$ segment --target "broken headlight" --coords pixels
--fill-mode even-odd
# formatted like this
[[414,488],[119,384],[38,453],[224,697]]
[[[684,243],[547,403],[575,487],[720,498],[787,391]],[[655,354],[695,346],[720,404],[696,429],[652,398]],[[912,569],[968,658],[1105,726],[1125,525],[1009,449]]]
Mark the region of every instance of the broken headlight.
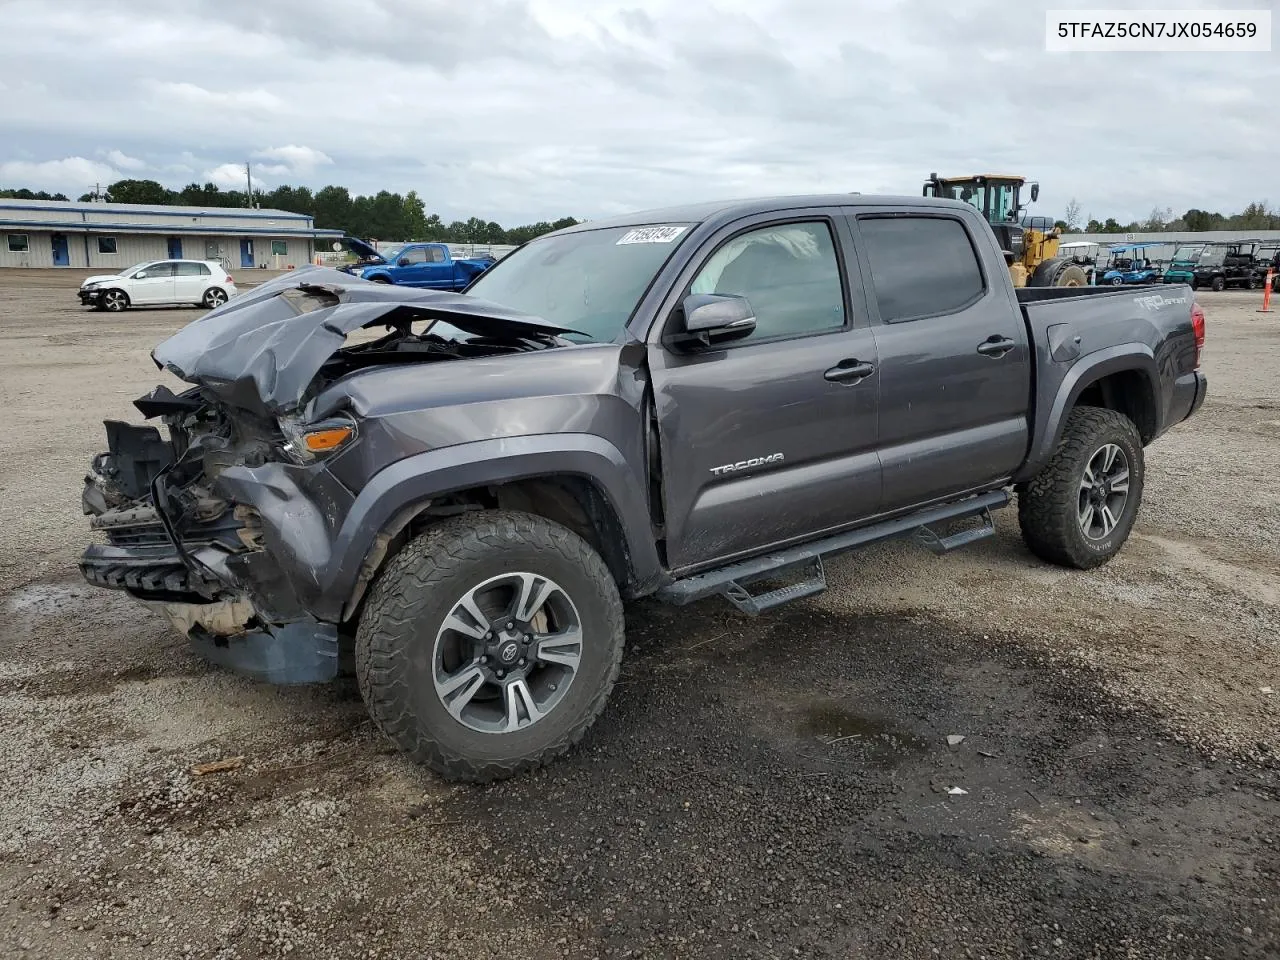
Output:
[[297,417],[281,417],[278,422],[286,442],[281,449],[285,456],[296,464],[305,465],[330,456],[349,445],[357,437],[357,423],[347,416],[335,416],[318,422],[308,423]]

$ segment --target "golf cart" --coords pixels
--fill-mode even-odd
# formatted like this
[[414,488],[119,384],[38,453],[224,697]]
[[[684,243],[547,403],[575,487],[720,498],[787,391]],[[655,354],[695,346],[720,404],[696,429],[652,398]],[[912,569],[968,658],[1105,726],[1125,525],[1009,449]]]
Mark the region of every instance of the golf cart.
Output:
[[1203,241],[1191,243],[1180,243],[1176,247],[1164,272],[1163,283],[1187,284],[1196,289],[1195,267],[1206,245]]
[[1266,281],[1268,270],[1272,272],[1272,287],[1274,291],[1280,292],[1280,241],[1268,240],[1260,243],[1258,247],[1254,252],[1254,273],[1256,282],[1255,286],[1260,288]]
[[1162,281],[1163,272],[1160,266],[1152,263],[1147,254],[1149,248],[1165,246],[1165,242],[1145,242],[1110,247],[1108,261],[1099,271],[1098,285],[1111,285],[1115,286],[1158,283]]
[[1096,269],[1096,262],[1100,247],[1100,243],[1088,241],[1075,241],[1059,245],[1059,255],[1068,258],[1070,262],[1084,270],[1086,275],[1086,283],[1091,286],[1094,282],[1094,276]]
[[1192,271],[1191,285],[1193,289],[1207,288],[1219,292],[1229,286],[1243,286],[1252,288],[1261,282],[1255,281],[1253,246],[1261,241],[1234,241],[1230,242],[1210,242],[1205,244]]

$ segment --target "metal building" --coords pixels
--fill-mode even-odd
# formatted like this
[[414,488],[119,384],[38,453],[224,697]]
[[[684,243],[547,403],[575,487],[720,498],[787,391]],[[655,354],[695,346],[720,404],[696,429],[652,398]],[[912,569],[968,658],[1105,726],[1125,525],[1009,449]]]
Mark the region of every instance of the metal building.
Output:
[[220,261],[229,269],[297,267],[312,262],[319,242],[327,250],[343,231],[316,229],[310,216],[268,209],[166,206],[114,203],[0,199],[0,267],[71,267],[121,270],[144,260],[178,258]]

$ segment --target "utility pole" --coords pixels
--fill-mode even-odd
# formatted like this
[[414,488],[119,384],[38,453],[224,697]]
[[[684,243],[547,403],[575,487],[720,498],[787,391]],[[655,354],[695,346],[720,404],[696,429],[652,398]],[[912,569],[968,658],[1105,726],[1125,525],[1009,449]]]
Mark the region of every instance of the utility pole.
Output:
[[250,167],[250,163],[246,162],[247,201],[247,206],[251,209],[253,206],[253,200],[251,174]]

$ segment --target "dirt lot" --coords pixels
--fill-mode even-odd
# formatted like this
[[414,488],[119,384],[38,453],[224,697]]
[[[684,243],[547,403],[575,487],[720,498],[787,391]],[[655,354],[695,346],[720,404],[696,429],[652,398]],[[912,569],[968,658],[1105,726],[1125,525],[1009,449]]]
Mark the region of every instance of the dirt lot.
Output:
[[[763,620],[743,620],[718,601],[679,611],[643,604],[627,611],[632,645],[610,708],[578,752],[547,771],[490,788],[451,787],[396,757],[370,727],[351,681],[317,689],[269,689],[206,667],[160,621],[120,596],[82,586],[73,566],[86,531],[77,500],[86,463],[101,446],[103,417],[133,418],[130,401],[158,381],[146,351],[197,311],[81,312],[65,274],[0,273],[0,396],[9,426],[0,438],[0,956],[65,958],[444,957],[1275,957],[1280,949],[1280,415],[1280,314],[1258,315],[1256,293],[1201,294],[1209,319],[1210,397],[1201,414],[1148,449],[1148,495],[1133,541],[1112,565],[1086,574],[1036,563],[1021,544],[1012,512],[999,516],[1000,537],[944,561],[902,544],[873,549],[831,565],[832,590]],[[196,778],[191,764],[243,756],[239,770]]]

